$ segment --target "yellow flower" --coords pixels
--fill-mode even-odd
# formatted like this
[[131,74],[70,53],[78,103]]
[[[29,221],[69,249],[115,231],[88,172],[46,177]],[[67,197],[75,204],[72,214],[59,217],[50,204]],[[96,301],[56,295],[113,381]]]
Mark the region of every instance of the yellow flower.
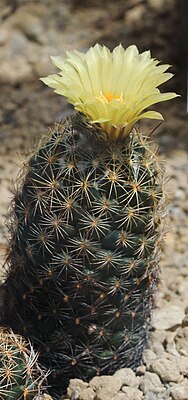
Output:
[[107,47],[97,44],[84,53],[75,50],[67,53],[67,57],[65,60],[60,57],[51,57],[53,62],[60,70],[59,74],[50,75],[45,78],[40,78],[44,83],[55,89],[55,92],[66,97],[70,103],[74,105],[75,109],[83,113],[93,123],[98,123],[108,133],[110,138],[115,138],[128,135],[136,122],[144,118],[157,119],[163,119],[162,115],[155,111],[143,111],[150,106],[165,100],[169,100],[177,96],[175,93],[161,93],[158,86],[170,79],[174,75],[165,71],[171,66],[169,65],[158,65],[159,61],[151,57],[150,51],[146,51],[140,54],[136,46],[132,45],[125,50],[120,43],[111,53]]

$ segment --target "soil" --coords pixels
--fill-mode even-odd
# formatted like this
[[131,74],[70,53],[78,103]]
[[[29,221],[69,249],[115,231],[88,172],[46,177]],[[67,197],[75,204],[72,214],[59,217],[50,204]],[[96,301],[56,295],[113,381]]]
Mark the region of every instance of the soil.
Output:
[[[154,139],[158,142],[161,155],[166,168],[166,187],[169,194],[169,230],[161,262],[161,283],[158,297],[157,310],[154,315],[154,327],[157,336],[150,346],[158,358],[155,346],[162,334],[166,335],[164,351],[176,357],[183,356],[188,359],[187,347],[183,345],[180,339],[188,310],[188,255],[187,251],[188,225],[188,191],[187,178],[188,174],[186,92],[186,57],[187,49],[186,40],[187,30],[182,10],[186,9],[186,0],[129,0],[109,1],[47,0],[36,1],[22,0],[1,0],[0,15],[0,47],[1,51],[0,74],[1,89],[0,106],[0,183],[1,187],[0,206],[0,250],[1,264],[3,265],[7,244],[7,230],[5,222],[12,193],[13,183],[25,157],[25,155],[54,122],[59,122],[72,112],[72,108],[62,97],[55,95],[39,81],[40,77],[54,72],[48,55],[65,55],[65,51],[75,48],[83,51],[96,42],[107,45],[112,48],[121,42],[125,48],[134,42],[141,51],[150,48],[153,56],[165,63],[171,63],[175,77],[166,85],[166,89],[178,92],[182,97],[156,107],[157,111],[162,111],[166,121],[155,130]],[[174,306],[179,307],[184,314],[184,318],[172,327],[164,325],[164,318],[161,314],[163,309],[167,307],[166,319],[168,319],[168,309],[172,305],[171,318],[176,315],[177,310]],[[180,400],[187,400],[188,396],[179,398],[172,382],[171,389],[167,388],[169,399]],[[142,128],[147,134],[157,124],[143,122]],[[169,340],[169,332],[176,332],[173,338]],[[142,396],[147,396],[147,391],[143,392],[143,385],[141,385]],[[2,266],[0,273],[3,281],[4,270]],[[160,397],[139,397],[148,400]],[[182,374],[185,380],[187,375]],[[116,399],[123,400],[122,396]]]

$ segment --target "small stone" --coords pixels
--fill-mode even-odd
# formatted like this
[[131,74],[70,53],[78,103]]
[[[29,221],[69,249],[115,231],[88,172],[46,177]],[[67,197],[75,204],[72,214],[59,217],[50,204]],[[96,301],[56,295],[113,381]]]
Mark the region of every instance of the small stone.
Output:
[[74,390],[76,391],[73,391],[71,395],[70,400],[78,400],[80,397],[80,392],[78,390]]
[[115,393],[111,393],[111,392],[107,387],[103,387],[99,389],[98,388],[96,395],[95,400],[114,400],[114,397]]
[[172,331],[174,332],[169,331],[167,333],[166,331],[165,347],[166,351],[172,355],[177,356],[179,355],[178,351],[177,351],[174,339],[176,335],[176,332]]
[[137,367],[136,371],[136,375],[139,376],[141,376],[145,374],[146,370],[146,366],[144,365],[139,365],[141,366]]
[[166,334],[166,332],[161,330],[155,330],[150,333],[148,341],[147,348],[151,350],[157,355],[159,356],[160,355],[163,353],[164,353],[164,348],[163,344],[165,340]]
[[148,0],[148,3],[153,9],[158,11],[163,10],[164,6],[164,0]]
[[14,68],[9,68],[10,62],[5,60],[1,63],[0,68],[0,82],[3,82],[3,78],[4,79],[8,82],[13,85],[19,83],[17,82],[22,82],[22,83],[33,78],[33,74],[31,64],[26,60],[24,56],[20,54],[20,55],[14,58]]
[[150,365],[151,361],[155,360],[157,357],[155,353],[151,350],[149,349],[145,349],[143,353],[143,361],[147,368]]
[[123,385],[137,388],[139,384],[139,380],[135,375],[135,374],[132,369],[128,368],[123,368],[116,372],[113,376],[119,379],[121,379],[122,385],[123,387]]
[[17,17],[17,19],[14,24],[22,33],[24,33],[29,40],[41,43],[41,38],[43,37],[44,31],[40,18],[37,17],[33,15],[28,15],[28,13],[23,14],[20,14],[20,18]]
[[[103,389],[108,390],[111,395],[115,394],[121,389],[122,385],[122,378],[117,376],[96,376],[90,381],[89,386],[95,390]],[[97,394],[98,396],[98,391]]]
[[152,331],[149,336],[149,343],[151,344],[155,344],[156,342],[162,344],[163,344],[164,341],[166,336],[166,332],[165,332],[161,330],[154,330],[156,331]]
[[176,362],[179,370],[181,374],[185,375],[183,376],[188,376],[188,357],[183,356],[179,355],[180,356],[176,357]]
[[145,9],[144,5],[140,4],[140,5],[134,7],[129,10],[127,10],[126,15],[126,23],[129,24],[139,24],[141,20],[144,13]]
[[80,400],[94,400],[95,397],[95,393],[93,389],[88,387],[89,388],[84,389],[81,393],[79,399]]
[[[126,386],[125,385],[122,389],[123,391],[124,396],[125,394],[125,400],[136,400],[141,400],[143,396],[143,394],[139,389]],[[121,399],[119,399],[115,397],[115,399],[113,400],[121,400]],[[124,400],[123,397],[122,400],[123,400]]]
[[38,396],[37,395],[36,400],[53,400],[51,396],[47,394],[43,394]]
[[8,43],[9,33],[7,30],[8,29],[5,29],[1,28],[0,31],[0,46],[1,46],[5,44],[6,44],[7,41]]
[[141,389],[144,394],[145,394],[149,391],[155,393],[160,393],[164,391],[164,388],[157,374],[156,373],[146,372],[145,376],[142,377],[141,380],[139,388]]
[[[70,400],[77,400],[82,392],[82,391],[88,387],[88,383],[82,381],[82,380],[76,378],[74,379],[70,379],[69,387],[68,387],[67,392],[68,396],[72,399]],[[78,397],[75,396],[79,395],[78,396]],[[72,397],[73,395],[73,399]]]
[[184,327],[179,329],[179,330],[175,338],[176,347],[179,353],[184,356],[188,356],[188,326],[186,326]]
[[176,385],[172,387],[170,393],[171,395],[173,400],[188,400],[188,385],[186,381],[185,385],[183,382],[181,385]]
[[185,313],[183,308],[177,305],[169,304],[168,304],[159,310],[158,309],[154,311],[153,316],[153,325],[155,329],[166,330],[175,330],[178,328],[177,327],[181,326],[183,320],[185,316]]
[[162,344],[158,342],[154,343],[153,342],[151,346],[149,342],[148,341],[148,346],[156,355],[160,357],[161,356],[163,355],[165,351],[164,348]]
[[150,391],[149,392],[148,391],[144,397],[144,400],[158,400],[158,395],[157,397],[156,393],[154,393]]
[[148,3],[153,10],[159,13],[164,13],[164,11],[169,11],[169,8],[172,4],[172,0],[148,0]]
[[149,369],[151,370],[149,371],[156,373],[160,377],[163,382],[179,382],[182,380],[182,376],[181,376],[177,367],[177,365],[174,365],[170,360],[163,358],[159,358],[161,359],[154,360],[151,364]]
[[188,326],[188,315],[186,315],[182,323],[182,327],[184,327]]
[[127,400],[127,398],[125,394],[123,393],[119,393],[116,395],[115,396],[113,400]]

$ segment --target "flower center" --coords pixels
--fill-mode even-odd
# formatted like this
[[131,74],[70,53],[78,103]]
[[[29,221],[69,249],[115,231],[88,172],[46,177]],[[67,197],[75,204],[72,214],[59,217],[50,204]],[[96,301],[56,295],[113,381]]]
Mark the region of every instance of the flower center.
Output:
[[96,96],[96,100],[97,100],[103,103],[104,104],[109,104],[112,100],[116,100],[118,102],[122,104],[124,103],[123,95],[122,91],[120,95],[114,94],[110,92],[104,93],[104,95],[102,91],[101,90],[98,96]]

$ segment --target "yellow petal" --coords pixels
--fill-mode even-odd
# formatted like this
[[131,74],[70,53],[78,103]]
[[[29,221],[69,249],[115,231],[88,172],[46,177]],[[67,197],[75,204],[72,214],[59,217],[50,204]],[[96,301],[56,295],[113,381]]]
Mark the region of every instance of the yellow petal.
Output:
[[66,59],[59,57],[51,57],[53,64],[59,69],[59,73],[41,79],[45,84],[53,88],[55,92],[66,97],[70,103],[74,105],[75,109],[84,114],[91,122],[100,124],[102,128],[106,131],[111,139],[121,137],[129,134],[133,126],[138,120],[147,118],[152,119],[163,119],[162,115],[154,110],[147,111],[147,108],[154,104],[172,99],[178,96],[176,93],[161,93],[158,87],[163,83],[172,78],[173,74],[166,72],[170,66],[169,64],[160,65],[158,60],[152,58],[149,49],[140,54],[135,45],[131,45],[125,50],[121,44],[111,52],[107,47],[97,44],[85,53],[80,52],[76,50],[68,52]]

